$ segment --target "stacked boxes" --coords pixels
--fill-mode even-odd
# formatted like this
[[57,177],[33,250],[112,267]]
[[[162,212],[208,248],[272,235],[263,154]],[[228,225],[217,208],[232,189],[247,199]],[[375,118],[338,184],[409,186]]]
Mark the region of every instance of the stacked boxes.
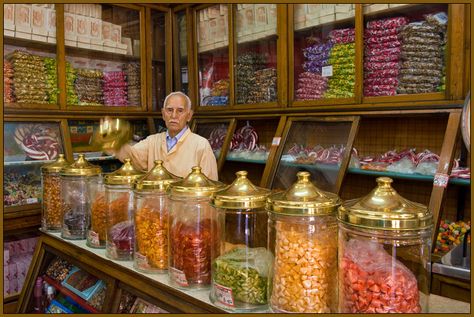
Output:
[[15,4],[15,12],[14,16],[15,20],[15,37],[25,39],[31,39],[31,35],[32,31],[31,26],[32,8],[32,4]]
[[276,22],[277,10],[276,4],[239,4],[237,7],[237,21],[236,25],[237,31],[237,42],[242,43],[250,41],[253,41],[273,35],[277,33],[277,26]]
[[[355,4],[307,4],[305,20],[303,25],[300,21],[297,29],[298,29],[316,26],[323,24],[345,19],[355,17]],[[297,20],[301,21],[301,18]],[[295,16],[296,19],[296,13]]]
[[4,4],[4,35],[7,36],[14,37],[15,35],[15,5],[13,4]]
[[[389,8],[389,4],[363,4],[363,14],[376,12],[380,11],[385,10]],[[396,4],[395,6],[397,6]]]
[[228,46],[228,10],[227,5],[215,5],[199,11],[198,20],[198,51],[202,52],[222,47]]

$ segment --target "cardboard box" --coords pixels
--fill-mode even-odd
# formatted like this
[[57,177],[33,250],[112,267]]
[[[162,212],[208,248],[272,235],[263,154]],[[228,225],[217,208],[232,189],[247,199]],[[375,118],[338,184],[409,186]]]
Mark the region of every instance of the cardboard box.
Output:
[[28,33],[17,31],[14,32],[14,37],[18,38],[31,40],[32,34],[30,33]]
[[305,23],[306,19],[305,21],[295,23],[294,25],[294,29],[297,30],[303,29],[305,27]]
[[392,8],[405,6],[411,5],[409,3],[399,4],[392,4],[390,3],[388,4],[389,8]]
[[101,20],[97,18],[89,18],[90,24],[90,31],[89,36],[91,40],[91,44],[102,44],[102,20]]
[[77,38],[78,42],[86,43],[90,44],[90,40],[91,24],[90,20],[88,17],[81,15],[77,15],[76,18],[76,28]]
[[104,41],[107,40],[112,40],[112,25],[110,22],[102,21],[102,30],[101,32],[102,38]]
[[112,24],[112,41],[119,44],[121,43],[122,32],[122,28],[120,25]]
[[32,33],[31,26],[32,8],[31,4],[16,4],[15,7],[15,31],[17,31],[21,33]]
[[56,10],[54,9],[47,9],[46,15],[47,17],[47,23],[48,37],[56,37]]
[[15,30],[15,4],[4,4],[4,30],[8,30],[13,31]]
[[337,20],[341,20],[349,18],[354,17],[355,13],[354,11],[349,11],[351,12],[339,13],[335,13],[335,19]]
[[76,15],[71,13],[65,13],[64,16],[64,21],[65,39],[71,41],[75,41],[77,40],[76,27]]
[[267,10],[268,14],[268,24],[275,27],[276,29],[277,23],[277,5],[275,4],[270,4],[269,10]]
[[218,41],[223,41],[228,38],[228,23],[227,16],[219,16],[221,17],[217,18],[217,35]]
[[237,11],[236,16],[236,27],[237,37],[242,36],[244,32],[245,15],[244,10],[239,10],[241,11]]
[[311,19],[306,19],[305,23],[305,27],[311,27],[316,26],[320,24],[321,24],[320,19],[319,17],[315,17]]
[[31,40],[42,42],[47,42],[47,37],[48,36],[44,35],[31,34]]
[[133,55],[132,39],[127,37],[122,37],[122,44],[126,46],[127,53],[125,54],[129,55]]
[[333,12],[333,14],[322,16],[320,16],[319,20],[320,24],[328,23],[331,22],[335,21],[335,15]]
[[208,44],[210,32],[209,29],[209,21],[201,21],[198,26],[198,42],[200,46]]
[[228,14],[228,5],[226,4],[220,4],[220,15],[227,16]]
[[306,10],[307,14],[317,16],[319,16],[319,12],[321,9],[321,5],[319,4],[309,4],[305,5],[307,6]]
[[[335,13],[335,9],[336,5],[332,4],[321,4],[321,7],[319,11],[319,15],[320,17],[332,15]],[[322,23],[324,23],[323,21]]]
[[218,37],[217,32],[217,19],[210,19],[209,22],[209,34],[208,43],[215,43],[218,41],[217,38]]
[[214,19],[220,16],[220,5],[213,5],[215,6],[208,7],[207,10],[208,18],[210,19]]
[[56,38],[57,37],[48,36],[47,38],[47,42],[50,43],[55,44],[57,43]]
[[305,21],[307,12],[308,4],[295,4],[294,7],[294,23],[300,23]]
[[73,47],[77,47],[77,41],[73,40],[65,40],[65,45],[68,46]]
[[4,29],[4,36],[15,37],[15,31],[6,29]]
[[350,4],[336,4],[334,8],[334,12],[337,13],[347,13],[351,11],[352,9],[352,5]]
[[263,31],[268,23],[268,17],[269,5],[265,4],[256,4],[255,7],[255,24],[257,28],[257,33],[260,27]]
[[363,8],[363,12],[365,13],[369,13],[376,12],[387,9],[389,8],[388,4],[372,4]]
[[140,55],[140,40],[133,40],[133,55],[139,57]]

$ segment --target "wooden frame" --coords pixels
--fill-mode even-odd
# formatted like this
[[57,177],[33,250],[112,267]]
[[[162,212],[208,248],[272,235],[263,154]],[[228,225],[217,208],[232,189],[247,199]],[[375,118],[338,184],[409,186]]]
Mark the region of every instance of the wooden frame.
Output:
[[220,173],[225,162],[227,153],[229,149],[230,143],[231,140],[236,127],[236,119],[232,118],[227,119],[196,119],[192,121],[191,131],[195,133],[199,125],[212,124],[228,124],[226,138],[225,136],[224,142],[220,150],[219,156],[217,160],[217,164],[218,172]]
[[286,143],[293,124],[299,122],[319,122],[323,123],[334,122],[350,122],[351,126],[346,143],[345,149],[345,153],[341,162],[336,181],[334,185],[335,193],[338,194],[340,190],[345,173],[351,157],[351,151],[355,137],[357,133],[360,118],[357,116],[342,116],[320,117],[296,116],[287,117],[288,119],[282,134],[280,144],[273,160],[275,162],[272,166],[265,184],[265,187],[271,188],[271,184],[274,182],[283,153],[284,146]]

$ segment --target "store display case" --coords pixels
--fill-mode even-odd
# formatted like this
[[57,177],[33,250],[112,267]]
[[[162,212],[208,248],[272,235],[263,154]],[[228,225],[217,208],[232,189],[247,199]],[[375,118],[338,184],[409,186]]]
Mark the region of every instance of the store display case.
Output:
[[139,110],[146,110],[144,91],[141,87],[145,84],[145,73],[146,65],[144,57],[144,8],[136,7],[123,7],[105,4],[88,5],[78,4],[65,4],[64,9],[64,19],[66,71],[67,105],[80,107],[101,106],[132,107]]
[[56,15],[56,6],[52,4],[5,4],[4,9],[5,15],[3,40],[4,62],[4,95],[3,99],[6,107],[19,108],[28,108],[51,109],[58,108],[58,97],[59,91],[58,87],[57,64]]
[[277,153],[267,185],[273,189],[286,189],[295,181],[295,176],[298,171],[305,170],[311,173],[311,176],[320,189],[338,194],[352,151],[352,147],[359,123],[359,117],[350,117],[290,117],[287,122],[282,136],[282,140]]
[[43,164],[51,162],[57,158],[60,153],[64,153],[66,146],[64,137],[66,126],[65,121],[60,119],[54,120],[23,119],[13,120],[7,119],[4,125],[4,135],[10,135],[10,138],[5,138],[4,145],[4,201],[5,213],[14,212],[24,210],[39,209],[41,200],[41,189],[40,168]]
[[192,123],[191,130],[195,133],[207,139],[209,142],[216,158],[217,162],[218,171],[221,171],[223,165],[226,159],[226,154],[228,150],[230,141],[235,130],[236,124],[236,119],[195,119]]
[[294,32],[290,37],[290,65],[294,65],[290,71],[290,98],[295,106],[313,104],[329,103],[333,104],[354,103],[356,99],[357,61],[359,54],[356,43],[356,4],[295,4],[292,9],[293,15],[293,26]]
[[176,90],[181,91],[189,96],[190,96],[191,78],[190,70],[188,60],[192,54],[188,54],[188,52],[192,46],[189,40],[189,36],[193,32],[189,32],[189,28],[187,22],[188,15],[186,10],[175,12],[174,25],[174,30],[176,30],[173,35],[174,55],[173,59],[175,64],[174,71],[175,84]]

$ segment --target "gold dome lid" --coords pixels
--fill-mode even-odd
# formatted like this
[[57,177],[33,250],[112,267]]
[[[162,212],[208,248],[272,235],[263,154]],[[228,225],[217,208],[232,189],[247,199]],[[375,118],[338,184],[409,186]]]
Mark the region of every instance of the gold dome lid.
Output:
[[125,120],[117,118],[113,119],[109,117],[106,117],[100,121],[99,129],[94,132],[93,137],[93,144],[100,145],[103,150],[116,150],[126,143],[130,138],[130,132],[131,130],[129,122]]
[[377,183],[377,187],[364,197],[346,201],[338,208],[338,220],[349,225],[371,229],[398,230],[412,230],[429,228],[433,222],[433,216],[426,206],[406,199],[399,195],[395,189],[390,184],[394,181],[388,177],[380,177],[376,179]]
[[135,180],[144,175],[141,171],[136,170],[131,163],[131,160],[127,158],[124,163],[122,167],[115,171],[104,176],[104,183],[108,185],[128,185],[132,184]]
[[41,171],[44,173],[56,173],[62,171],[60,170],[67,166],[71,164],[65,159],[64,154],[59,154],[58,158],[54,162],[47,164],[46,164],[41,167]]
[[166,191],[170,183],[178,181],[183,179],[169,172],[163,165],[163,160],[155,160],[154,163],[155,164],[153,168],[141,178],[135,180],[135,189],[139,191],[146,191],[151,190]]
[[266,199],[270,193],[270,190],[255,186],[247,177],[247,171],[239,171],[235,173],[237,177],[232,184],[214,193],[211,198],[211,204],[218,208],[233,209],[250,209],[264,207]]
[[288,190],[270,195],[267,200],[266,209],[271,212],[278,214],[301,216],[313,216],[326,215],[335,212],[337,207],[341,204],[340,198],[335,194],[321,190],[314,185],[310,180],[310,173],[305,171],[297,173],[297,180]]
[[224,184],[220,182],[211,180],[204,175],[201,171],[201,167],[197,166],[192,168],[192,172],[186,176],[183,180],[170,184],[169,189],[171,197],[209,197],[216,191],[222,188]]
[[79,154],[78,159],[70,165],[65,166],[64,168],[60,170],[60,175],[67,176],[91,176],[100,175],[101,171],[100,167],[92,164],[87,161],[84,154]]

